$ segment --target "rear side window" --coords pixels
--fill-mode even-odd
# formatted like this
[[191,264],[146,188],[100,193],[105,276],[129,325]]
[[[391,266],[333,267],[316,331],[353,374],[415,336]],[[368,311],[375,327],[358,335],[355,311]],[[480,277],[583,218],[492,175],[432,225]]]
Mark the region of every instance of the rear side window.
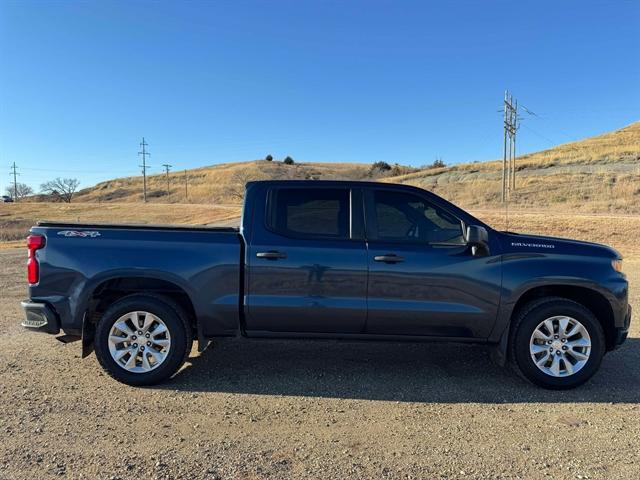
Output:
[[279,188],[269,191],[267,222],[269,228],[285,236],[322,238],[349,239],[350,203],[349,189],[293,188]]

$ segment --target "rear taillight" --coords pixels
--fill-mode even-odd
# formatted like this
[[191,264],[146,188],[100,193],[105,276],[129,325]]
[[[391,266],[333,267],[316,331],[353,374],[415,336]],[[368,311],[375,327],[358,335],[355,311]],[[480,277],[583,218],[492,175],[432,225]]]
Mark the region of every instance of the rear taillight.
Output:
[[27,238],[28,253],[27,272],[27,276],[29,284],[36,284],[39,280],[39,265],[36,256],[36,251],[44,247],[45,245],[45,237],[40,235],[29,235]]

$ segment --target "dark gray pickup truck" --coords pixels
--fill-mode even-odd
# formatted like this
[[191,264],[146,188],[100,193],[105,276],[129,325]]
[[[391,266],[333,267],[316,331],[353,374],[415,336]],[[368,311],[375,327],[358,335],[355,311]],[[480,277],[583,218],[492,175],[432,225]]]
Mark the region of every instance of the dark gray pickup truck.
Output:
[[63,332],[62,341],[82,340],[83,357],[95,350],[99,363],[117,380],[134,385],[153,385],[175,374],[189,354],[194,338],[203,350],[212,338],[238,335],[247,337],[479,342],[491,345],[496,361],[513,365],[524,377],[541,386],[558,389],[576,387],[590,378],[598,369],[604,354],[625,341],[631,318],[626,281],[620,255],[610,247],[585,242],[496,231],[459,208],[429,192],[404,185],[359,182],[291,181],[249,182],[240,229],[161,226],[103,225],[41,222],[30,230],[28,266],[29,299],[23,303],[26,314],[25,327],[53,334]]

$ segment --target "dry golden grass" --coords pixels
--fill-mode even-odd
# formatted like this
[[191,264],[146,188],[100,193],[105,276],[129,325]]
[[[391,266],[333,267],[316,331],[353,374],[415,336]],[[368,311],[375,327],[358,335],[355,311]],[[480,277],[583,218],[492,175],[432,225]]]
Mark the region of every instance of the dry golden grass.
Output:
[[[148,176],[148,198],[151,203],[179,203],[187,201],[195,203],[240,204],[245,182],[252,180],[277,179],[314,179],[381,180],[415,185],[432,191],[466,208],[497,208],[500,203],[502,161],[460,164],[443,168],[427,169],[395,176],[371,171],[371,165],[336,163],[300,163],[288,165],[275,161],[256,160],[248,162],[220,164],[186,171],[189,199],[185,199],[185,172],[170,173],[170,191],[168,195],[166,177],[162,174]],[[640,213],[640,121],[619,130],[595,137],[558,146],[552,149],[517,157],[517,188],[511,203],[523,207],[561,207],[583,212],[599,212]],[[74,202],[110,203],[115,202],[140,202],[142,193],[142,177],[128,177],[107,181],[79,192]],[[409,167],[400,167],[399,172],[411,172]]]
[[616,214],[594,214],[559,211],[554,209],[533,211],[510,211],[506,217],[504,210],[485,209],[471,211],[475,216],[494,228],[500,230],[507,230],[522,233],[528,233],[561,237],[606,244],[615,248],[624,256],[640,256],[640,247],[636,239],[637,232],[640,231],[640,216],[636,215]]
[[[371,179],[370,165],[342,163],[304,163],[289,165],[274,161],[257,160],[248,162],[228,163],[195,169],[186,171],[188,187],[188,201],[196,203],[241,203],[241,199],[237,194],[243,192],[245,182],[253,180],[280,179],[349,179],[354,180]],[[142,177],[126,177],[103,182],[79,192],[74,202],[135,202],[141,200],[142,190]],[[175,202],[185,202],[185,172],[172,172],[170,176],[170,194],[167,195],[167,183],[165,175],[153,175],[148,177],[148,198],[150,202],[170,203]]]
[[119,223],[140,223],[203,225],[219,222],[225,222],[238,217],[241,212],[237,206],[220,206],[193,204],[123,203],[73,203],[69,204],[51,203],[26,203],[0,204],[0,242],[17,241],[26,237],[29,228],[40,220],[64,221],[88,223],[92,222]]
[[[510,203],[522,207],[556,207],[585,212],[615,212],[640,214],[640,121],[620,130],[517,158],[517,188]],[[415,185],[432,191],[466,208],[497,207],[500,202],[502,161],[490,162],[461,164],[443,168],[422,171],[400,176],[386,178],[385,181]]]
[[[22,246],[29,228],[39,220],[55,220],[89,222],[187,224],[197,225],[221,223],[232,224],[239,222],[240,210],[239,205],[219,206],[180,204],[119,204],[115,203],[105,204],[78,203],[68,205],[43,203],[24,203],[11,205],[0,204],[0,247]],[[552,210],[526,211],[510,211],[508,226],[505,220],[504,210],[490,209],[472,210],[473,214],[493,227],[501,230],[507,228],[512,231],[532,233],[572,238],[608,244],[616,248],[624,255],[640,255],[640,248],[635,237],[640,230],[640,215],[589,214]]]
[[[640,229],[640,121],[617,131],[518,158],[518,187],[511,202],[510,229],[610,243],[623,251],[636,253],[635,235]],[[361,180],[382,179],[379,172],[372,174],[370,164],[308,163],[291,165],[261,160],[252,162],[222,164],[187,171],[190,203],[180,203],[185,201],[183,172],[171,174],[171,193],[166,196],[166,179],[163,174],[148,177],[150,203],[141,203],[142,177],[120,178],[105,182],[80,192],[72,204],[38,203],[0,204],[0,242],[21,241],[30,226],[40,219],[88,222],[205,224],[228,221],[239,216],[241,199],[245,181],[265,179],[340,179]],[[382,180],[416,185],[436,193],[463,207],[480,212],[479,216],[492,224],[504,229],[504,215],[499,196],[502,166],[500,161],[463,164],[388,177]]]

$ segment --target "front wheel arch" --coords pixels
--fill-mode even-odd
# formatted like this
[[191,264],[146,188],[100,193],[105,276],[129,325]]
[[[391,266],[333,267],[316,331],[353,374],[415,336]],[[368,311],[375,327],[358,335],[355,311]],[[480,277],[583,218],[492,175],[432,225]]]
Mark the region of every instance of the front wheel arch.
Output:
[[616,338],[615,321],[614,313],[611,304],[603,294],[596,290],[588,287],[569,285],[546,285],[531,288],[522,293],[515,304],[511,313],[507,331],[505,332],[506,340],[509,340],[514,321],[517,319],[523,308],[532,302],[541,299],[555,297],[573,301],[581,305],[591,311],[598,320],[604,331],[607,350],[611,350],[614,346]]

